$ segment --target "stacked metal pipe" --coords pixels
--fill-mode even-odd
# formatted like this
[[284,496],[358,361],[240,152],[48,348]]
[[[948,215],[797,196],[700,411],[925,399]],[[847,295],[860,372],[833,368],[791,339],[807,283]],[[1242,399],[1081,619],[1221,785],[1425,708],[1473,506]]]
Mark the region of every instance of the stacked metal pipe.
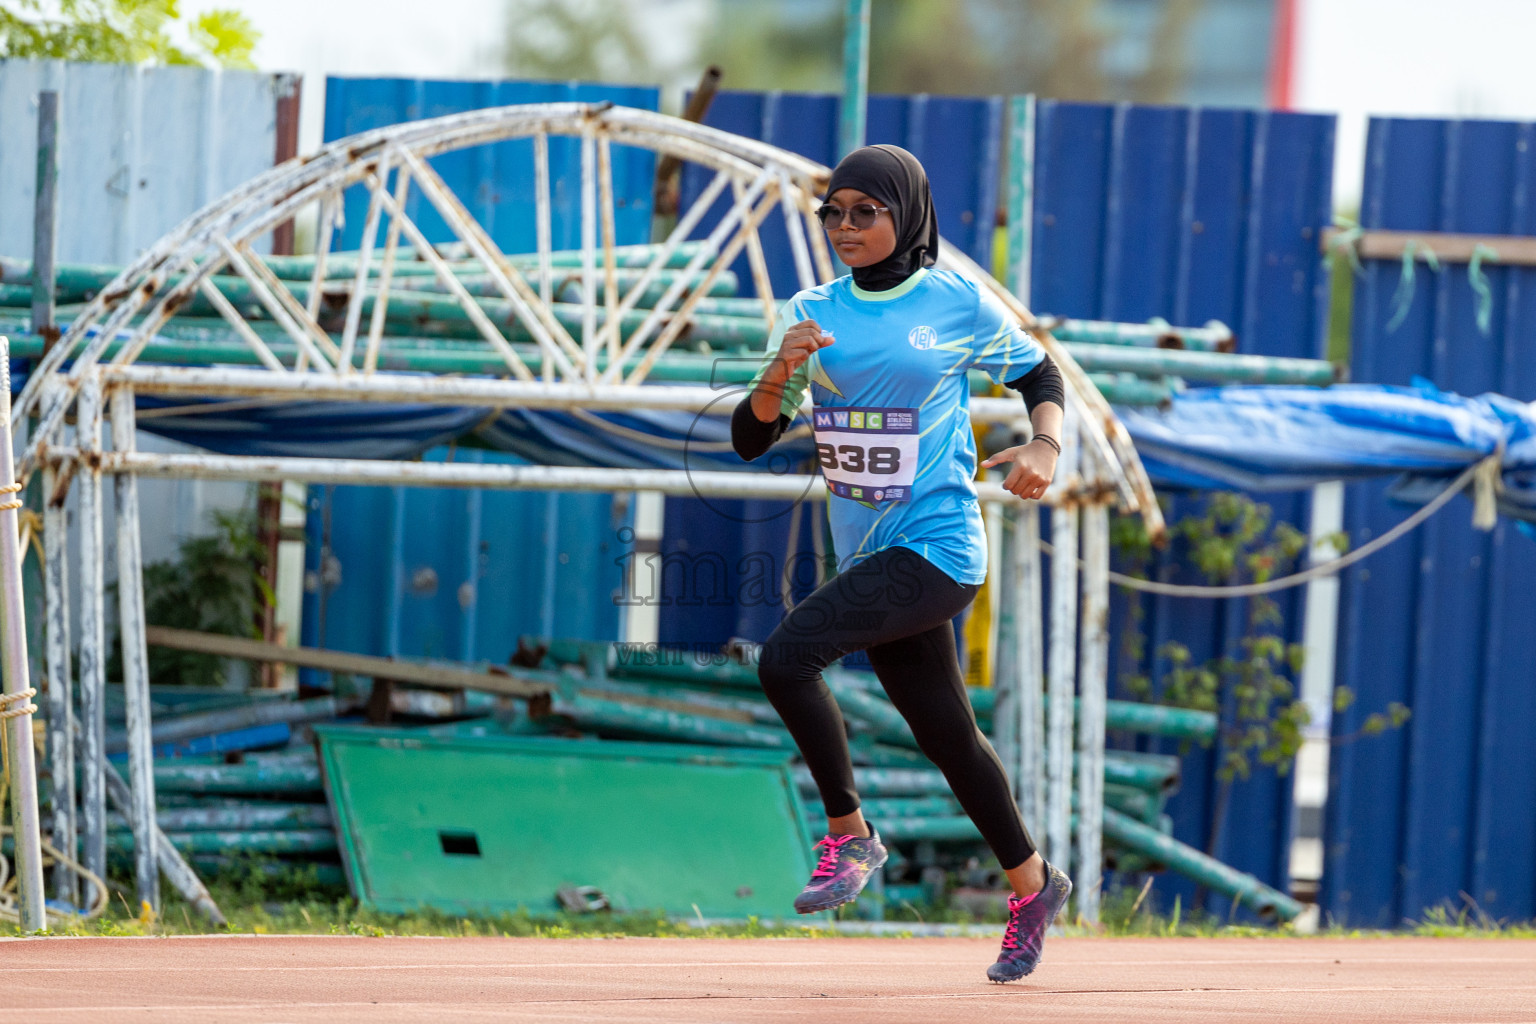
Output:
[[[1175,327],[1161,321],[1131,324],[1046,317],[1034,326],[1053,332],[1111,401],[1125,405],[1164,404],[1188,382],[1327,385],[1337,379],[1334,365],[1322,360],[1289,359],[1236,354],[1232,331],[1216,321],[1201,327]],[[425,259],[402,258],[394,263],[379,368],[415,372],[501,374],[507,370],[503,357],[486,346],[474,318]],[[658,380],[708,382],[720,355],[760,356],[768,340],[765,313],[773,308],[757,298],[736,298],[736,275],[722,271],[690,311],[681,339],[648,374]],[[258,365],[259,358],[206,293],[199,292],[180,308],[140,357],[143,361],[190,365]],[[266,265],[300,303],[315,310],[319,325],[339,338],[362,258],[359,253],[330,253],[317,282],[314,257],[266,257]],[[457,281],[530,366],[539,367],[542,353],[485,266],[450,245],[443,250]],[[285,365],[293,365],[300,353],[296,344],[267,312],[250,281],[231,275],[210,278],[214,287]],[[547,301],[556,321],[578,331],[583,321],[581,252],[554,252]],[[0,332],[26,335],[32,296],[32,263],[0,257]],[[55,295],[60,322],[110,284],[122,267],[64,263],[56,268]],[[669,287],[680,282],[692,288],[704,275],[685,270],[699,243],[679,245],[622,320],[625,334],[640,326]],[[615,288],[626,295],[656,252],[656,246],[632,246],[615,251]],[[12,356],[31,359],[41,354],[41,339],[16,337]],[[512,266],[531,272],[534,256],[512,256]],[[597,302],[609,302],[601,280],[594,286]],[[372,317],[373,297],[366,296],[361,314]],[[989,383],[978,373],[972,384],[981,392]],[[628,360],[626,371],[645,357],[641,351]],[[369,266],[376,270],[382,257],[373,256]]]

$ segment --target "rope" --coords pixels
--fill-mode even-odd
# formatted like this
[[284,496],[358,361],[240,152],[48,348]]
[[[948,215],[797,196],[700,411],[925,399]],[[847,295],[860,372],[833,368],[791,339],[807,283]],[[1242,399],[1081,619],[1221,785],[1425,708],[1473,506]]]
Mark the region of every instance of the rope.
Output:
[[1496,250],[1479,242],[1474,248],[1469,261],[1468,272],[1469,284],[1476,296],[1475,320],[1480,333],[1487,337],[1491,332],[1492,291],[1482,264],[1486,260],[1497,262],[1499,258]]
[[[20,492],[24,485],[18,481],[9,485],[0,487],[0,494],[12,494]],[[6,502],[0,504],[0,511],[15,509],[19,509],[24,505],[24,501],[18,499]]]
[[[1341,557],[1290,575],[1265,582],[1237,585],[1185,585],[1162,583],[1111,571],[1108,575],[1111,582],[1138,591],[1162,596],[1218,598],[1232,598],[1263,595],[1294,587],[1338,573],[1392,543],[1425,521],[1447,503],[1480,473],[1486,478],[1488,464],[1502,464],[1503,450],[1502,445],[1498,451],[1469,467],[1435,498],[1386,533]],[[1054,557],[1054,548],[1042,540],[1040,547]]]
[[39,692],[33,687],[14,693],[0,695],[0,721],[32,714],[38,712],[38,707],[30,702],[30,698]]
[[1439,260],[1433,250],[1416,239],[1407,241],[1403,252],[1401,273],[1399,283],[1391,299],[1393,312],[1386,327],[1386,333],[1394,333],[1407,317],[1412,305],[1415,289],[1416,272],[1415,263],[1416,255],[1421,254],[1431,271],[1438,273],[1441,269]]

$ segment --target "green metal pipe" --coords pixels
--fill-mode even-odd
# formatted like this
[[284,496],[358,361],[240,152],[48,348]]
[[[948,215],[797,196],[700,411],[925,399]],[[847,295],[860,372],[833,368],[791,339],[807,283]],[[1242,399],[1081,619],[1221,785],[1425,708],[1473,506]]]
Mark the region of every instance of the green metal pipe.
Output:
[[[317,260],[314,255],[296,256],[266,256],[263,260],[279,278],[289,280],[310,280]],[[614,247],[615,267],[623,269],[642,269],[649,266],[663,246],[658,244]],[[327,254],[326,279],[355,278],[359,255],[354,250]],[[429,275],[435,273],[430,263],[415,258],[414,249],[400,247],[393,272],[397,275]],[[439,252],[457,271],[482,266],[463,244],[449,243],[437,246]],[[696,241],[679,244],[664,265],[665,269],[683,269],[704,246],[704,242]],[[550,254],[550,266],[560,269],[581,268],[582,250],[557,250]],[[508,254],[508,261],[526,274],[537,269],[540,260],[536,253]],[[382,260],[382,253],[375,250],[372,261],[375,273]]]
[[[179,851],[190,854],[217,854],[237,852],[288,854],[334,853],[339,849],[335,833],[331,828],[317,829],[166,832],[166,837]],[[109,850],[119,853],[129,853],[134,848],[131,832],[113,832],[108,835]]]
[[1086,371],[1128,372],[1149,377],[1172,376],[1193,380],[1234,383],[1326,386],[1338,381],[1338,369],[1326,360],[1301,359],[1160,349],[1146,349],[1114,345],[1066,343],[1065,347]]
[[[1110,700],[1107,704],[1107,728],[1117,730],[1182,739],[1209,740],[1215,737],[1217,724],[1214,713],[1130,701]],[[969,687],[968,691],[972,705],[984,726],[990,723],[995,709],[996,689],[987,687]],[[1078,702],[1074,700],[1074,714]]]
[[1252,875],[1238,871],[1158,830],[1113,809],[1106,808],[1104,814],[1104,835],[1107,840],[1177,872],[1216,892],[1221,893],[1265,918],[1291,921],[1302,912],[1302,905],[1287,895],[1266,885]]
[[154,767],[156,792],[184,792],[214,794],[253,794],[321,792],[322,785],[319,767],[315,762],[294,761],[270,763],[248,761],[240,764],[208,764],[161,762]]
[[844,84],[840,107],[839,133],[840,155],[844,156],[865,144],[867,104],[871,0],[847,0],[845,8],[843,67]]
[[[330,828],[333,823],[329,807],[324,804],[302,803],[263,803],[257,804],[222,803],[214,806],[181,807],[157,810],[157,821],[163,831],[240,831],[309,828]],[[121,815],[109,815],[109,824],[115,827],[127,827]]]
[[[646,306],[658,299],[676,280],[701,281],[703,273],[688,275],[681,271],[661,271],[641,294],[639,305]],[[502,297],[504,293],[494,277],[485,273],[473,273],[459,276],[458,281],[470,295]],[[579,274],[564,272],[553,281],[553,296],[557,301],[582,302],[583,285]],[[719,272],[707,290],[706,296],[720,298],[736,296],[739,283],[734,273],[728,270]],[[615,273],[619,298],[625,297],[639,280],[644,272],[636,270],[622,270]],[[448,287],[437,278],[413,278],[405,282],[411,290],[448,293]],[[741,315],[763,315],[763,306],[758,299],[735,299],[740,305],[731,308],[742,310]],[[598,280],[596,291],[599,302],[606,301],[605,280]]]
[[552,713],[569,719],[582,728],[591,731],[657,737],[677,741],[791,751],[795,749],[793,740],[786,730],[746,724],[665,709],[638,706],[581,695],[562,694],[553,700]]
[[1211,321],[1203,327],[1174,327],[1157,317],[1145,324],[1124,323],[1109,321],[1067,319],[1050,326],[1051,334],[1062,342],[1071,342],[1179,349],[1212,352],[1232,352],[1235,339],[1230,329],[1218,321]]
[[1184,386],[1181,379],[1167,377],[1147,378],[1128,373],[1090,373],[1089,378],[1097,389],[1110,404],[1125,406],[1166,406]]

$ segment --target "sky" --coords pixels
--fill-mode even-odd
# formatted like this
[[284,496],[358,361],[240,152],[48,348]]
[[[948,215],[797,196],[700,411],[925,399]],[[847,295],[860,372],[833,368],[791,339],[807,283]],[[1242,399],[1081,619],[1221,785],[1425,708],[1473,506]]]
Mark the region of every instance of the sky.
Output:
[[[1296,100],[1299,109],[1339,113],[1335,195],[1343,206],[1358,201],[1366,119],[1369,114],[1536,119],[1536,73],[1532,73],[1531,40],[1536,39],[1536,0],[1300,0]],[[182,10],[190,15],[212,7],[235,6],[246,13],[263,35],[254,57],[263,70],[301,71],[306,75],[300,133],[301,151],[310,152],[320,144],[325,74],[465,78],[501,76],[499,50],[507,28],[507,0],[439,0],[410,4],[386,0],[182,0]],[[641,19],[663,64],[685,52],[713,5],[713,0],[633,0],[649,17]],[[876,7],[897,0],[874,0]]]
[[1338,113],[1335,202],[1359,203],[1367,116],[1385,115],[1536,120],[1536,75],[1533,71],[1532,41],[1536,39],[1536,0],[1300,0],[1296,102],[1300,109]]

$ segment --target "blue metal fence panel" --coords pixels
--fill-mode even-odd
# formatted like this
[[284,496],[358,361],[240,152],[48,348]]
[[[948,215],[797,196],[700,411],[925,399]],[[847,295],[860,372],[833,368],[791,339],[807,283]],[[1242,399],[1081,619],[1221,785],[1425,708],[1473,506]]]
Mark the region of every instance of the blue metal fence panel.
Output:
[[[942,235],[984,266],[990,266],[1000,160],[1002,99],[916,96],[874,96],[868,102],[867,141],[894,144],[912,151],[924,164],[930,178]],[[707,125],[767,142],[831,166],[837,162],[838,98],[827,95],[780,93],[723,92],[717,96],[705,120]],[[785,299],[799,288],[782,218],[769,217],[760,230],[775,295]],[[696,165],[684,166],[681,195],[684,209],[702,192],[713,174]],[[744,294],[757,294],[745,255],[734,266]],[[702,220],[696,235],[705,236],[729,206],[724,199]]]
[[[559,102],[607,102],[656,111],[660,92],[658,88],[569,82],[475,81],[331,77],[327,79],[324,136],[326,142],[382,126],[504,105]],[[536,249],[533,144],[527,139],[461,149],[432,158],[432,165],[505,252],[524,252]],[[613,150],[616,237],[620,245],[649,242],[655,161],[651,151],[616,145]],[[549,145],[553,244],[556,249],[580,247],[580,139],[554,136]],[[367,194],[359,186],[348,191],[345,201],[345,223],[335,242],[336,249],[357,249],[366,216]],[[413,189],[406,209],[432,242],[451,241],[455,236],[427,199]]]
[[[1218,319],[1236,331],[1240,351],[1264,355],[1320,357],[1326,349],[1328,278],[1317,244],[1330,220],[1334,118],[1307,114],[1039,101],[1037,105],[1030,303],[1038,313],[1141,322],[1156,315],[1181,325]],[[1281,889],[1287,887],[1291,781],[1270,768],[1256,767],[1251,779],[1237,782],[1222,814],[1216,773],[1223,751],[1218,747],[1186,757],[1183,787],[1169,804],[1177,838],[1205,849],[1220,812],[1213,853]],[[1196,664],[1233,652],[1247,631],[1247,601],[1198,602],[1121,596],[1112,619],[1112,640],[1119,645],[1133,628],[1147,637],[1141,656],[1123,658],[1116,673],[1147,671],[1157,678],[1171,667],[1157,652],[1170,640],[1186,646]],[[1159,554],[1152,575],[1173,582],[1203,582],[1180,544]],[[1275,519],[1306,529],[1309,502],[1302,496],[1264,495]],[[1279,597],[1288,642],[1299,640],[1302,623],[1299,593]],[[1173,496],[1167,509],[1170,522],[1202,513],[1202,496]],[[1158,883],[1164,907],[1177,895],[1190,907],[1194,886],[1171,877]],[[1229,910],[1224,900],[1211,899],[1206,908],[1224,916]],[[1175,753],[1173,744],[1153,744],[1145,748]]]
[[[1357,693],[1355,706],[1335,719],[1323,906],[1335,918],[1356,925],[1394,925],[1444,901],[1459,906],[1464,892],[1494,917],[1529,918],[1536,913],[1536,748],[1528,739],[1536,716],[1536,674],[1526,637],[1536,616],[1536,542],[1506,521],[1484,534],[1470,528],[1467,503],[1456,502],[1416,532],[1344,575],[1338,679]],[[1466,265],[1414,266],[1411,302],[1400,309],[1402,268],[1398,261],[1372,261],[1356,284],[1351,369],[1355,379],[1407,385],[1416,375],[1464,395],[1492,391],[1524,400],[1536,398],[1536,281],[1529,268],[1485,266],[1492,312],[1486,334],[1476,326],[1477,292]],[[1370,124],[1361,219],[1363,228],[1515,235],[1536,235],[1536,125],[1526,123],[1376,119]],[[1355,545],[1389,528],[1405,514],[1386,500],[1383,485],[1361,484],[1348,490],[1345,524]],[[1354,740],[1364,717],[1392,700],[1409,705],[1414,716],[1401,732]]]
[[[618,637],[621,548],[614,499],[607,495],[400,487],[311,487],[307,534],[303,642],[307,645],[365,654],[506,663],[521,633],[545,633],[605,641]],[[457,461],[515,463],[520,460],[498,453],[459,449],[450,456]],[[449,449],[436,449],[425,457],[432,462],[449,459]]]
[[[60,211],[57,257],[61,262],[127,263],[188,216],[273,165],[276,153],[277,101],[293,87],[292,76],[184,67],[164,67],[7,59],[0,62],[0,200],[0,254],[29,258],[32,251],[38,91],[60,92]],[[269,238],[256,244],[257,251],[270,251]]]
[[1275,112],[1038,102],[1031,300],[1037,313],[1141,322],[1156,315],[1182,325],[1220,319],[1237,333],[1240,351],[1279,356],[1321,357],[1325,351],[1328,278],[1318,253],[1320,232],[1332,222],[1331,189],[1334,124],[1332,116]]

